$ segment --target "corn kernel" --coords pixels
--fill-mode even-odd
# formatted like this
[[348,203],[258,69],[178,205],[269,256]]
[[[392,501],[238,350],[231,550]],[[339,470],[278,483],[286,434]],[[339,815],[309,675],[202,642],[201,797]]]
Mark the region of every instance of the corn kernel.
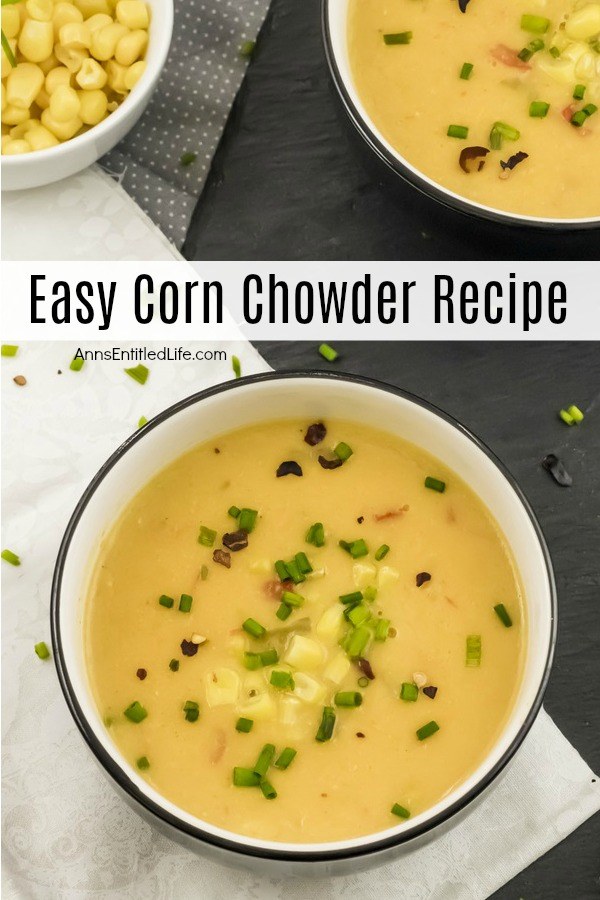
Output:
[[91,34],[92,33],[103,27],[112,23],[112,19],[111,16],[103,13],[98,13],[87,19],[85,23],[89,29]]
[[75,77],[77,84],[84,90],[95,90],[103,88],[107,81],[107,74],[101,65],[94,58],[88,58],[83,63],[81,68]]
[[87,50],[71,48],[66,48],[56,44],[55,49],[55,53],[59,61],[73,73],[77,73],[81,68],[84,61],[90,57]]
[[118,42],[115,49],[115,58],[118,63],[126,67],[130,66],[141,57],[146,48],[148,40],[148,33],[142,29],[130,32],[122,37]]
[[80,104],[79,115],[85,125],[94,125],[100,122],[107,114],[108,100],[106,92],[99,90],[84,90],[78,91],[78,96]]
[[52,69],[56,68],[59,64],[56,57],[53,52],[47,59],[39,63],[38,64],[44,75],[47,75]]
[[58,140],[47,128],[36,122],[34,126],[29,129],[25,136],[25,139],[32,150],[40,150],[55,146],[59,144]]
[[3,155],[18,155],[30,152],[31,150],[30,146],[24,139],[14,140],[10,139],[6,144],[3,144],[2,151]]
[[121,23],[114,22],[99,29],[92,34],[91,47],[91,55],[96,59],[100,61],[108,61],[114,56],[117,43],[129,32]]
[[589,3],[573,12],[567,18],[564,26],[566,35],[573,40],[588,40],[596,35],[600,32],[600,3]]
[[119,22],[132,30],[139,29],[147,29],[149,25],[149,18],[148,9],[145,3],[140,0],[119,0],[116,5],[116,17]]
[[51,21],[54,7],[52,0],[27,0],[25,6],[28,17],[40,21]]
[[12,126],[20,124],[30,118],[30,110],[19,108],[7,103],[7,104],[2,112],[1,120],[4,124]]
[[125,85],[125,74],[128,69],[111,59],[106,63],[106,71],[108,79],[108,86],[117,93],[122,94],[127,94],[127,89]]
[[72,121],[74,118],[79,117],[80,103],[77,93],[74,89],[66,85],[58,85],[50,96],[50,103],[49,107],[50,113],[54,120],[61,123]]
[[16,38],[19,32],[21,25],[21,19],[19,11],[15,6],[3,6],[1,12],[2,29],[7,38]]
[[28,62],[41,62],[48,58],[52,53],[54,41],[53,24],[48,21],[39,21],[32,19],[27,19],[23,25],[18,38],[18,48]]
[[35,121],[30,118],[26,120],[18,125],[14,126],[10,129],[10,135],[11,139],[18,139],[23,138],[30,129],[36,125]]
[[35,99],[35,104],[41,111],[49,107],[50,98],[45,88],[42,88],[38,94]]
[[44,75],[40,68],[32,63],[18,63],[8,75],[6,86],[8,104],[23,109],[29,109],[44,82]]
[[145,71],[146,65],[145,60],[139,60],[129,67],[127,69],[124,76],[124,83],[126,88],[130,90],[135,86]]
[[52,19],[55,42],[59,43],[59,37],[61,28],[66,24],[73,23],[83,23],[83,17],[80,11],[71,4],[61,0],[55,5]]
[[6,89],[4,83],[2,83],[0,87],[1,107],[2,112],[5,108],[7,104],[6,97]]
[[51,95],[56,88],[60,85],[71,86],[72,73],[66,66],[58,66],[51,71],[50,71],[46,77],[44,86],[48,95]]
[[109,0],[74,0],[76,6],[82,13],[85,19],[88,19],[92,16],[98,14],[107,14],[112,16],[112,4],[107,1]]
[[76,23],[67,23],[60,28],[59,35],[59,41],[60,45],[68,49],[89,49],[91,45],[91,33],[85,23]]
[[43,125],[56,137],[61,141],[65,141],[71,139],[79,131],[82,126],[82,120],[78,117],[66,122],[57,121],[52,115],[50,109],[43,110],[41,120]]

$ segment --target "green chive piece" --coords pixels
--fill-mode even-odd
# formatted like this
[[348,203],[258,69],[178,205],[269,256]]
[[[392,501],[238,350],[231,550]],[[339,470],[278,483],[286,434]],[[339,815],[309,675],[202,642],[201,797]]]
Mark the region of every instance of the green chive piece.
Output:
[[376,599],[377,595],[377,588],[373,586],[367,586],[364,590],[364,598],[367,602],[372,603]]
[[406,819],[410,817],[410,812],[404,807],[395,802],[391,809],[391,813],[396,816],[400,818]]
[[281,769],[287,769],[290,765],[298,752],[295,749],[290,747],[286,747],[281,753],[277,759],[274,763],[275,767]]
[[145,755],[136,760],[136,765],[138,769],[143,770],[147,770],[150,766],[149,760]]
[[445,482],[436,478],[429,476],[427,476],[424,483],[425,487],[432,490],[442,493],[445,491],[446,486]]
[[417,685],[413,683],[402,683],[400,691],[400,699],[409,702],[417,702],[419,693]]
[[382,544],[375,553],[375,560],[380,561],[387,555],[390,549],[389,545],[385,544]]
[[146,382],[150,373],[148,368],[144,364],[140,364],[134,367],[124,369],[125,373],[129,375],[130,377],[141,385],[144,385]]
[[3,560],[14,566],[20,566],[21,562],[20,557],[12,551],[8,549],[4,549],[0,555]]
[[240,516],[241,510],[241,509],[236,506],[231,506],[228,510],[228,515],[229,515],[235,519],[236,519]]
[[12,357],[16,356],[19,348],[19,345],[2,344],[0,348],[0,353],[2,357]]
[[294,690],[295,683],[291,673],[279,670],[272,670],[270,678],[270,684],[281,690]]
[[241,363],[238,357],[232,354],[232,368],[236,379],[239,379],[241,376]]
[[567,410],[568,414],[569,414],[576,424],[580,424],[584,418],[584,414],[578,407],[574,405],[570,405]]
[[182,154],[180,158],[180,165],[183,167],[187,167],[195,161],[197,157],[197,153],[189,151]]
[[371,638],[371,630],[367,627],[362,625],[353,630],[348,637],[344,645],[347,655],[351,658],[355,658],[363,656],[365,650]]
[[187,613],[191,611],[193,600],[192,596],[186,594],[182,594],[180,598],[178,610],[182,612]]
[[254,720],[248,718],[240,717],[238,719],[235,727],[238,732],[243,733],[248,733],[253,729]]
[[283,601],[278,608],[276,612],[276,617],[282,621],[284,621],[291,615],[292,611],[292,607],[288,605]]
[[381,642],[386,640],[388,636],[391,623],[389,619],[382,619],[377,619],[377,623],[375,628],[374,639]]
[[277,793],[274,787],[267,780],[262,780],[260,783],[260,788],[263,795],[266,799],[274,799],[277,797]]
[[524,48],[518,53],[518,58],[527,63],[532,57],[536,53],[545,48],[544,40],[538,39],[534,39]]
[[283,591],[281,596],[282,602],[289,606],[297,608],[302,606],[305,602],[305,598],[298,594],[288,591]]
[[358,686],[362,688],[365,688],[369,686],[369,679],[365,676],[361,676],[357,681]]
[[526,14],[522,14],[520,26],[522,30],[532,33],[538,34],[542,34],[546,33],[551,24],[550,19],[538,15]]
[[334,362],[338,357],[338,352],[328,344],[322,343],[318,349],[320,354],[324,358],[329,362]]
[[294,584],[298,584],[306,580],[305,575],[301,572],[297,562],[295,558],[285,563],[285,567],[287,574],[286,578],[291,578]]
[[454,138],[462,139],[466,139],[468,136],[469,130],[467,126],[452,124],[448,126],[447,132],[447,136]]
[[42,660],[48,659],[50,656],[50,652],[45,642],[42,641],[34,645],[34,649],[37,656]]
[[588,117],[594,114],[598,109],[597,105],[593,104],[594,103],[590,103],[583,107],[582,112]]
[[581,110],[574,113],[571,118],[570,123],[575,127],[580,127],[586,122],[587,118],[585,111]]
[[470,63],[464,62],[461,68],[459,77],[464,80],[469,80],[473,71],[474,66]]
[[241,508],[239,516],[239,528],[249,533],[253,531],[255,526],[258,513],[257,510],[246,508]]
[[217,532],[214,530],[202,525],[199,532],[198,541],[201,545],[208,547],[212,547],[214,544]]
[[356,628],[362,625],[370,618],[371,614],[368,608],[362,604],[358,604],[354,606],[346,607],[344,614],[345,618]]
[[174,658],[170,660],[169,665],[169,669],[173,672],[177,672],[179,669],[180,664],[179,660],[178,660]]
[[363,599],[363,593],[360,591],[356,591],[351,593],[339,596],[340,602],[345,605],[350,604],[360,603]]
[[69,368],[73,371],[78,372],[83,368],[85,360],[81,357],[74,357],[71,362]]
[[2,50],[3,50],[11,66],[14,68],[18,65],[15,57],[11,46],[3,30],[0,33]]
[[273,760],[275,753],[275,745],[268,743],[263,746],[256,763],[253,768],[253,773],[261,778],[264,778]]
[[209,569],[206,565],[202,565],[200,572],[200,576],[202,581],[205,581],[207,578],[209,573]]
[[274,565],[277,574],[281,581],[285,581],[291,578],[286,565],[283,560],[277,560]]
[[553,58],[559,58],[560,56],[560,52],[559,48],[555,46],[551,46],[548,51]]
[[368,548],[363,538],[350,542],[339,540],[339,546],[351,555],[355,559],[359,558],[368,554]]
[[199,704],[194,701],[189,700],[185,702],[183,707],[185,720],[192,723],[197,721],[199,717]]
[[294,560],[301,574],[305,575],[310,573],[314,570],[308,559],[305,553],[301,552],[295,554]]
[[245,652],[243,658],[243,662],[245,667],[250,670],[254,670],[260,668],[262,665],[260,654],[252,652]]
[[133,701],[124,711],[124,715],[132,722],[138,724],[146,718],[148,714],[146,709],[137,701]]
[[529,108],[529,113],[530,117],[541,118],[546,117],[550,108],[550,104],[546,102],[540,101],[532,101]]
[[143,416],[141,416],[138,421],[137,426],[139,428],[141,428],[145,426],[148,422],[148,421],[147,417]]
[[475,635],[468,635],[466,639],[466,665],[469,667],[476,667],[480,666],[481,660],[481,636],[477,634]]
[[310,527],[305,537],[306,542],[317,547],[322,547],[325,543],[325,538],[324,527],[322,523],[318,522]]
[[362,694],[357,691],[343,691],[335,693],[334,700],[335,705],[339,707],[354,708],[359,707],[362,703]]
[[514,141],[518,140],[520,137],[520,132],[515,128],[505,123],[497,121],[493,124],[492,130],[500,134],[502,138]]
[[559,412],[559,418],[568,425],[571,426],[575,425],[575,420],[567,410],[561,409]]
[[261,662],[262,666],[267,666],[276,664],[279,660],[279,656],[277,650],[273,648],[268,649],[263,651],[258,654]]
[[585,95],[586,87],[581,84],[577,84],[574,89],[573,94],[573,99],[579,100],[583,100]]
[[257,787],[260,783],[260,777],[252,769],[240,767],[234,767],[233,772],[233,783],[235,786],[246,787]]
[[406,45],[411,42],[413,35],[413,31],[405,31],[407,32],[383,34],[383,40],[386,45]]
[[433,720],[423,726],[416,731],[417,738],[421,741],[429,737],[439,730],[439,725]]
[[511,617],[503,603],[501,603],[494,606],[494,610],[498,617],[505,627],[511,627],[513,623]]
[[255,638],[262,638],[266,633],[266,628],[265,628],[253,618],[247,618],[242,624],[242,628],[250,635]]
[[251,59],[254,53],[256,45],[255,41],[248,40],[243,43],[240,49],[239,53],[240,57],[247,60]]
[[489,138],[490,148],[493,150],[500,150],[502,146],[502,140],[503,142],[502,134],[494,127],[492,127]]
[[336,715],[332,706],[325,706],[323,710],[322,717],[316,736],[316,741],[323,742],[330,740],[333,734],[336,719]]
[[344,461],[350,458],[351,455],[353,455],[353,451],[351,447],[346,443],[342,441],[337,444],[334,449],[334,454],[340,459]]
[[161,595],[159,598],[158,603],[162,606],[166,608],[172,608],[174,604],[174,598],[170,597],[166,595]]

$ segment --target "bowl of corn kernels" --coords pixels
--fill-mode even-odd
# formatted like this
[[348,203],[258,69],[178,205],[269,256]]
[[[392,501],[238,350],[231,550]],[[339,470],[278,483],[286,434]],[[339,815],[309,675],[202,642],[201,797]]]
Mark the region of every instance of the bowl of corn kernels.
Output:
[[2,190],[16,190],[35,187],[59,180],[84,169],[116,145],[138,120],[148,103],[165,62],[170,43],[173,21],[173,0],[2,0],[2,156]]

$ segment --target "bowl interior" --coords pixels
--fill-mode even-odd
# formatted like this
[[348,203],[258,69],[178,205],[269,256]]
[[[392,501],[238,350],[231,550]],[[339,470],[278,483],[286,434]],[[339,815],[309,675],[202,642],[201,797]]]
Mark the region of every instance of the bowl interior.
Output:
[[[55,584],[55,621],[64,676],[71,683],[65,688],[79,725],[101,761],[111,760],[110,770],[118,769],[117,780],[133,795],[179,821],[191,834],[196,828],[218,840],[244,847],[292,850],[300,855],[323,851],[349,851],[392,836],[407,837],[463,805],[486,784],[519,744],[541,702],[540,691],[546,677],[554,639],[552,576],[536,523],[520,495],[486,450],[450,420],[415,399],[347,377],[290,375],[281,377],[261,376],[217,388],[172,407],[127,441],[97,475],[77,508],[63,544],[62,577],[60,559]],[[83,650],[82,612],[87,580],[101,540],[130,498],[160,470],[195,445],[232,429],[267,420],[289,418],[290,409],[308,420],[335,418],[352,419],[408,439],[441,459],[472,487],[495,517],[512,549],[525,592],[529,624],[525,668],[517,701],[502,735],[482,765],[440,803],[418,816],[378,834],[327,844],[279,844],[240,836],[198,820],[158,795],[120,755],[105,729],[89,689]]]

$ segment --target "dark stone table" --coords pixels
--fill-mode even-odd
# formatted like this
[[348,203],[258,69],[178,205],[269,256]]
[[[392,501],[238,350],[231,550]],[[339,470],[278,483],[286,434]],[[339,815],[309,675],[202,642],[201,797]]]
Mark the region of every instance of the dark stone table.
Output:
[[[473,430],[507,465],[527,495],[541,523],[552,555],[559,597],[559,632],[555,661],[545,702],[548,713],[595,771],[600,773],[600,354],[598,344],[536,343],[357,343],[335,344],[341,355],[335,368],[382,379],[407,389],[444,408]],[[497,900],[590,900],[600,897],[600,815],[596,815],[494,895]],[[256,342],[256,347],[275,369],[305,369],[322,366],[315,343]],[[574,481],[572,488],[559,488],[538,463],[550,451],[562,457]],[[557,409],[573,403],[588,412],[581,426],[569,428],[557,418]]]
[[261,259],[265,260],[378,259],[598,259],[600,231],[551,235],[478,222],[446,209],[375,165],[347,120],[329,79],[321,41],[319,0],[272,0],[271,11],[260,35],[255,56],[233,110],[204,191],[197,206],[183,252],[189,259]]

